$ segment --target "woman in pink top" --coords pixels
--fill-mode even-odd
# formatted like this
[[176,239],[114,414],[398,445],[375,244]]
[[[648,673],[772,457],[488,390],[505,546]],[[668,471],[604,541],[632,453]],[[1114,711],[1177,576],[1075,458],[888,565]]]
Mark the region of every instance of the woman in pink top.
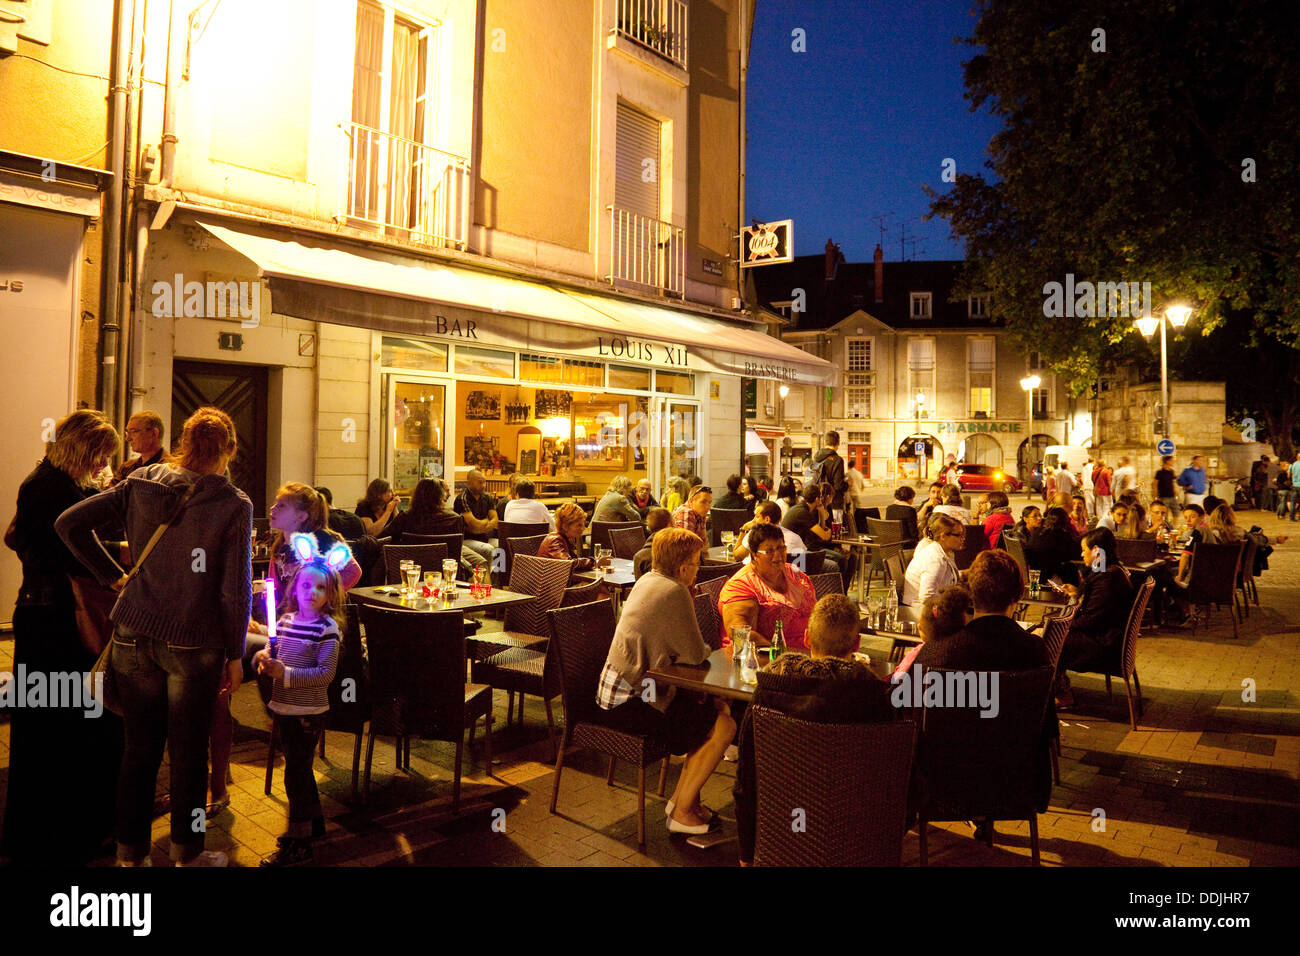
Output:
[[1015,520],[1010,511],[1009,500],[1004,492],[996,491],[987,494],[989,512],[983,521],[983,530],[988,541],[990,549],[997,549],[1002,531],[1015,525]]
[[749,540],[753,561],[725,583],[719,598],[719,608],[722,618],[724,644],[728,643],[731,626],[746,623],[760,646],[770,643],[777,621],[781,621],[786,644],[793,649],[806,648],[806,630],[816,599],[814,587],[809,577],[786,562],[786,547],[782,528],[772,524],[758,524],[751,530]]

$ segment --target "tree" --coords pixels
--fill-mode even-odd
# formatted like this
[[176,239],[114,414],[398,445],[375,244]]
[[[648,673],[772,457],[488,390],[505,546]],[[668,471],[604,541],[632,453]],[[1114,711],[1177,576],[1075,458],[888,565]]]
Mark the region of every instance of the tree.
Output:
[[1178,299],[1196,308],[1189,334],[1209,335],[1230,323],[1229,340],[1268,354],[1279,380],[1276,408],[1259,416],[1279,429],[1273,440],[1290,449],[1299,390],[1293,353],[1300,345],[1300,235],[1294,223],[1300,207],[1300,43],[1292,26],[1293,2],[1246,0],[1233,3],[1127,0],[1044,3],[1039,0],[983,0],[973,37],[963,41],[979,51],[964,65],[971,110],[988,107],[1005,122],[990,144],[989,176],[961,174],[949,193],[932,195],[931,215],[943,216],[967,244],[968,269],[963,291],[991,291],[991,309],[1026,351],[1037,350],[1080,393],[1096,380],[1099,369],[1133,331],[1132,310],[1098,307],[1095,314],[1044,318],[1045,286],[1072,273],[1078,282],[1150,282],[1154,309]]

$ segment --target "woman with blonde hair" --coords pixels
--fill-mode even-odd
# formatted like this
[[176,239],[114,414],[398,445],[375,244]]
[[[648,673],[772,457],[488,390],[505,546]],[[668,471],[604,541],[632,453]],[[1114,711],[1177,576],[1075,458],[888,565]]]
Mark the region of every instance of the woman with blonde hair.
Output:
[[[183,424],[179,460],[138,469],[123,482],[68,509],[55,526],[70,550],[100,579],[121,592],[112,614],[115,627],[110,666],[125,720],[126,746],[118,781],[117,832],[119,866],[149,865],[155,783],[165,745],[170,756],[171,858],[179,865],[225,866],[225,853],[204,850],[204,830],[193,826],[206,812],[208,742],[214,703],[225,674],[234,693],[242,679],[242,658],[251,608],[251,568],[252,502],[229,479],[226,471],[237,450],[236,428],[225,411],[202,406]],[[130,582],[117,562],[99,545],[94,529],[116,522],[125,525],[133,549],[154,543]]]
[[[44,457],[18,489],[16,514],[4,542],[19,555],[23,576],[13,617],[15,674],[85,673],[93,666],[97,653],[83,642],[76,617],[72,577],[83,587],[93,587],[88,569],[65,545],[55,530],[60,514],[94,494],[93,479],[121,446],[116,430],[99,410],[79,410],[59,420]],[[69,701],[60,706],[11,708],[8,783],[2,851],[16,862],[78,865],[88,860],[112,832],[115,770],[121,756],[121,722],[113,714],[91,714]]]
[[675,476],[668,479],[667,484],[668,492],[660,505],[671,514],[684,502],[687,490],[685,479],[679,476]]
[[1217,544],[1229,544],[1241,542],[1246,537],[1237,523],[1235,512],[1231,506],[1225,503],[1218,506],[1210,515],[1207,522],[1206,538],[1209,542]]

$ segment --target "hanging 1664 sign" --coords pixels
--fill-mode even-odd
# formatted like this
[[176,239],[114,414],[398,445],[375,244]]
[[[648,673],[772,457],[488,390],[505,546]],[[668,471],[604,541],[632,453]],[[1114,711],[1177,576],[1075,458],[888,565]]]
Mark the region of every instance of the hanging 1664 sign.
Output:
[[742,243],[741,266],[747,267],[788,262],[792,261],[792,219],[778,222],[757,224],[742,230]]

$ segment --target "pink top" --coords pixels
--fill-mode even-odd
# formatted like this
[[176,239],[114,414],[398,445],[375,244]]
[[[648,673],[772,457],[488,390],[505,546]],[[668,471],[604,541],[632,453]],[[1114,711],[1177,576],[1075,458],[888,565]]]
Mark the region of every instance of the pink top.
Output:
[[1015,525],[1015,520],[1010,513],[993,513],[984,519],[983,526],[984,532],[988,540],[990,549],[997,549],[1001,533],[1004,529]]
[[[766,638],[771,639],[777,619],[782,622],[785,640],[789,648],[805,649],[807,625],[816,601],[814,586],[807,575],[788,564],[784,565],[786,593],[782,594],[769,586],[759,575],[752,563],[731,577],[721,591],[718,604],[720,614],[727,604],[738,601],[754,600],[758,605],[758,618],[754,629]],[[724,626],[723,635],[724,646],[731,642]]]

